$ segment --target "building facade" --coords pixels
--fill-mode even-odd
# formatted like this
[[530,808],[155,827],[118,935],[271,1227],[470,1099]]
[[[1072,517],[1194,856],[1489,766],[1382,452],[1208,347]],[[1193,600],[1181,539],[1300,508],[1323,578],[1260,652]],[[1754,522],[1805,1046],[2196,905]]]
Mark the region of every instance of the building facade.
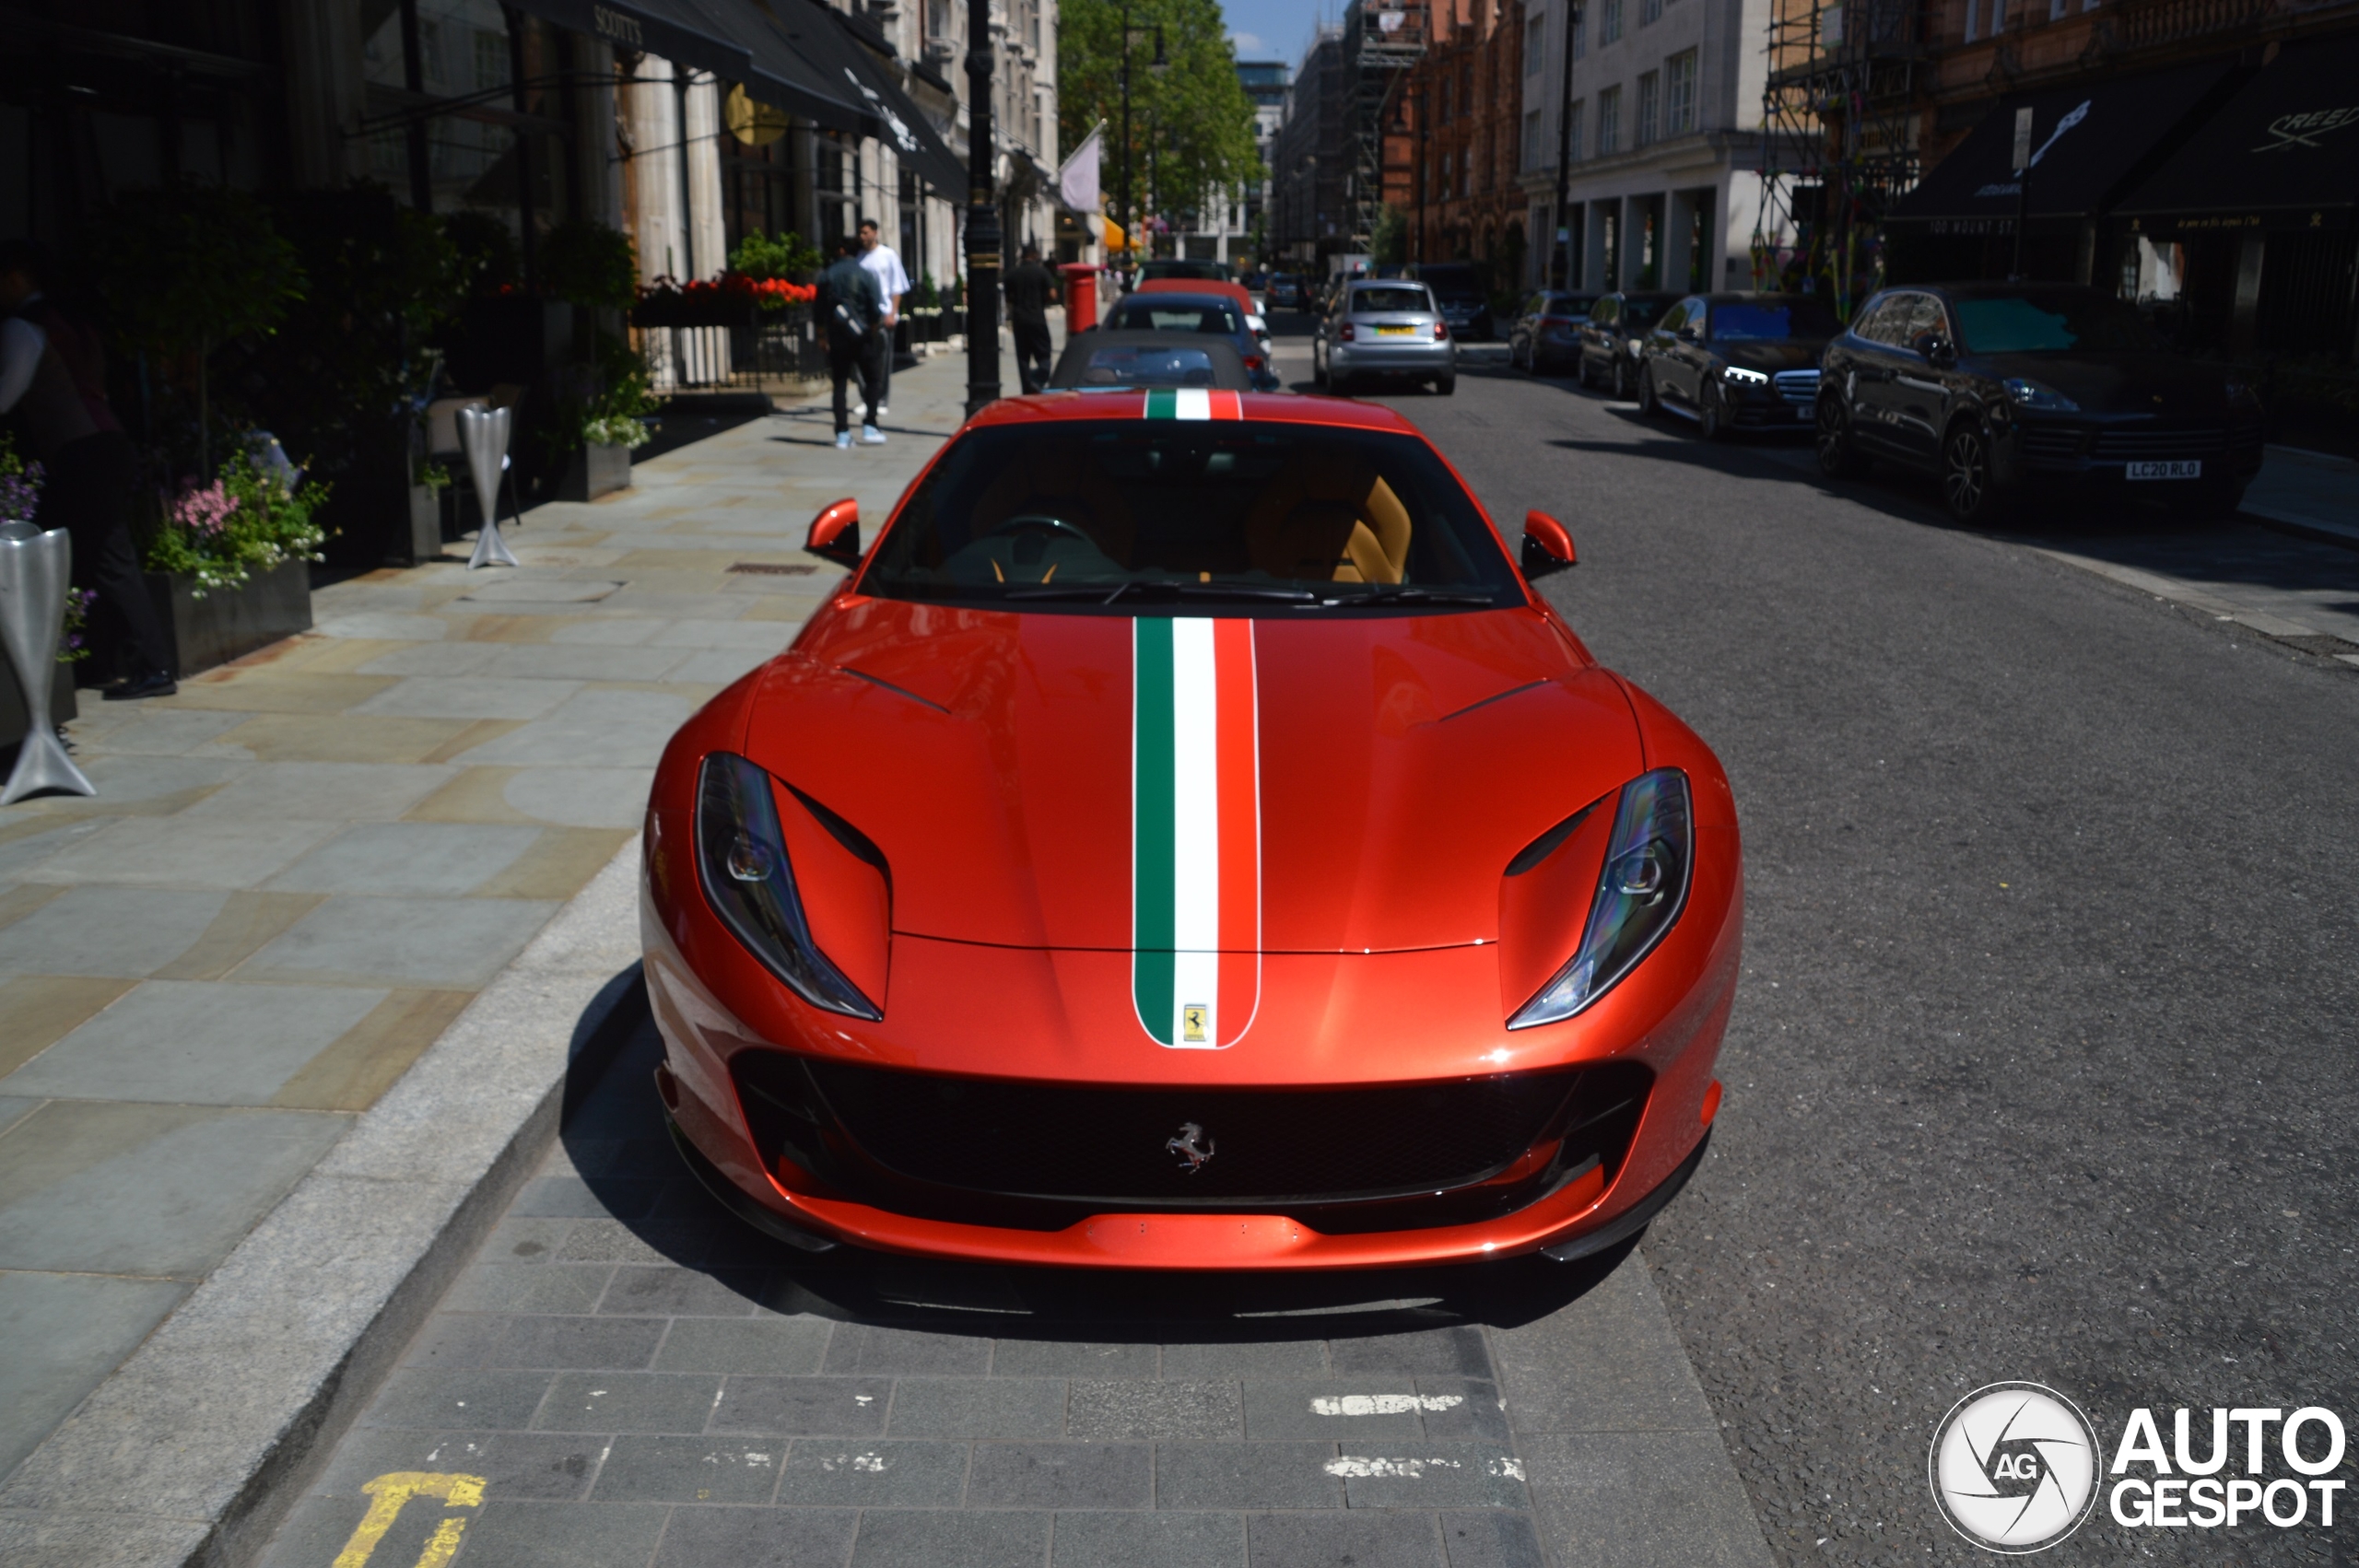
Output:
[[1273,141],[1270,233],[1276,263],[1294,270],[1316,269],[1322,259],[1349,246],[1346,182],[1350,158],[1348,137],[1348,81],[1341,28],[1322,27],[1315,35],[1295,73],[1281,125]]
[[1412,170],[1413,205],[1407,216],[1407,261],[1415,262],[1471,261],[1485,266],[1496,288],[1520,287],[1526,274],[1528,198],[1521,186],[1524,6],[1521,0],[1433,0],[1427,50],[1405,85],[1405,119],[1415,138]]
[[1791,244],[1763,204],[1765,48],[1771,0],[1529,0],[1522,23],[1520,183],[1530,207],[1530,280],[1579,288],[1740,288],[1753,287],[1753,255],[1759,245]]

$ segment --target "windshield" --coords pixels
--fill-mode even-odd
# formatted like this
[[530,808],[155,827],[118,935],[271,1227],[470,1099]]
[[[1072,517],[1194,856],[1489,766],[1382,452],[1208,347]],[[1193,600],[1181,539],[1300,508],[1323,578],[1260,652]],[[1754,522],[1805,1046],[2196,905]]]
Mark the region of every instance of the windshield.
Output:
[[2048,293],[1957,298],[1952,301],[1965,351],[1990,355],[2054,352],[2130,352],[2159,350],[2163,345],[2132,307],[2098,291]]
[[1711,341],[1719,342],[1832,338],[1843,330],[1828,308],[1812,298],[1796,298],[1768,302],[1714,303],[1708,307],[1708,332]]
[[1354,290],[1352,309],[1354,312],[1430,311],[1431,304],[1424,287],[1393,286],[1390,287],[1365,287]]
[[1146,330],[1174,332],[1192,332],[1233,335],[1243,330],[1242,317],[1233,305],[1167,297],[1161,300],[1149,297],[1128,299],[1118,306],[1107,325],[1117,330]]
[[1426,444],[1412,436],[1288,424],[1123,418],[981,428],[959,438],[933,467],[879,544],[861,590],[886,597],[1014,607],[1149,614],[1225,602],[1266,614],[1298,614],[1386,604],[1410,609],[1488,608],[1522,603],[1517,578],[1471,498]]
[[1216,383],[1216,371],[1211,355],[1203,349],[1185,346],[1124,345],[1097,348],[1092,352],[1077,383],[1083,387],[1161,386],[1214,387]]

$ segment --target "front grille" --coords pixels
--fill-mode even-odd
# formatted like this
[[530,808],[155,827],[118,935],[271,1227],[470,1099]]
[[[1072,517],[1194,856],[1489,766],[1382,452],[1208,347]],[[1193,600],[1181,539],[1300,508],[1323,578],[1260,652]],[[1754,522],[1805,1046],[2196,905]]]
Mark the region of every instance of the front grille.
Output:
[[2082,454],[2087,432],[2080,427],[2037,423],[2026,421],[2019,427],[2021,442],[2025,455],[2032,459],[2054,462],[2068,462],[2075,460]]
[[2211,425],[2196,427],[2166,427],[2144,426],[2130,427],[2100,427],[2093,454],[2096,462],[2114,462],[2198,458],[2224,451],[2229,439],[2225,426]]
[[1778,372],[1772,379],[1777,394],[1787,403],[1802,407],[1814,406],[1821,378],[1820,370],[1813,369]]
[[[1635,1063],[1400,1085],[1307,1090],[1081,1086],[936,1076],[759,1051],[741,1053],[730,1063],[765,1159],[784,1155],[855,1197],[894,1211],[1038,1229],[1061,1228],[1092,1213],[1110,1211],[1284,1211],[1329,1232],[1458,1223],[1522,1205],[1595,1164],[1612,1176],[1633,1136],[1651,1077]],[[1168,1144],[1191,1123],[1214,1153],[1192,1175]]]

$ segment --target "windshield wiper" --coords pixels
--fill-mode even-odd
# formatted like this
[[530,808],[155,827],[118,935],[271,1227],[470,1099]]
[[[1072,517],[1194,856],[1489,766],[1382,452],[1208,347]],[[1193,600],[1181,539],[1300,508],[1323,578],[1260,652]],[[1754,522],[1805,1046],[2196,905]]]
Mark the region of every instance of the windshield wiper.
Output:
[[1313,603],[1317,597],[1308,590],[1246,584],[1229,584],[1150,579],[1128,579],[1109,587],[1104,583],[1042,584],[1010,588],[1001,596],[1007,600],[1038,601],[1041,600],[1096,601],[1110,604],[1128,595],[1168,595],[1178,598],[1270,600],[1289,603]]
[[1493,606],[1498,602],[1496,593],[1478,590],[1435,588],[1406,585],[1379,586],[1364,593],[1330,596],[1320,601],[1324,605],[1346,605],[1403,603],[1426,603]]

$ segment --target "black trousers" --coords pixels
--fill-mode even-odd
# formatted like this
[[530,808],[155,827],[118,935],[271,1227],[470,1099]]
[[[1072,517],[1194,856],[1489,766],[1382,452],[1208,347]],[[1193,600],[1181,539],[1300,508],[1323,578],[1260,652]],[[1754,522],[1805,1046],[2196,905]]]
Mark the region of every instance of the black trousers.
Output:
[[1035,322],[1017,318],[1011,322],[1020,384],[1023,392],[1028,394],[1043,390],[1052,375],[1052,349],[1050,331],[1045,317]]
[[880,378],[877,369],[878,348],[889,341],[881,331],[872,331],[864,341],[854,343],[830,336],[828,346],[835,431],[840,435],[849,429],[847,383],[856,378],[863,405],[864,424],[874,424],[880,397]]
[[72,539],[72,580],[77,588],[96,591],[95,627],[101,663],[109,649],[129,649],[139,670],[173,670],[171,650],[147,591],[130,533],[130,499],[137,471],[136,451],[126,434],[108,430],[66,444],[50,462],[38,515],[44,526],[65,526]]

